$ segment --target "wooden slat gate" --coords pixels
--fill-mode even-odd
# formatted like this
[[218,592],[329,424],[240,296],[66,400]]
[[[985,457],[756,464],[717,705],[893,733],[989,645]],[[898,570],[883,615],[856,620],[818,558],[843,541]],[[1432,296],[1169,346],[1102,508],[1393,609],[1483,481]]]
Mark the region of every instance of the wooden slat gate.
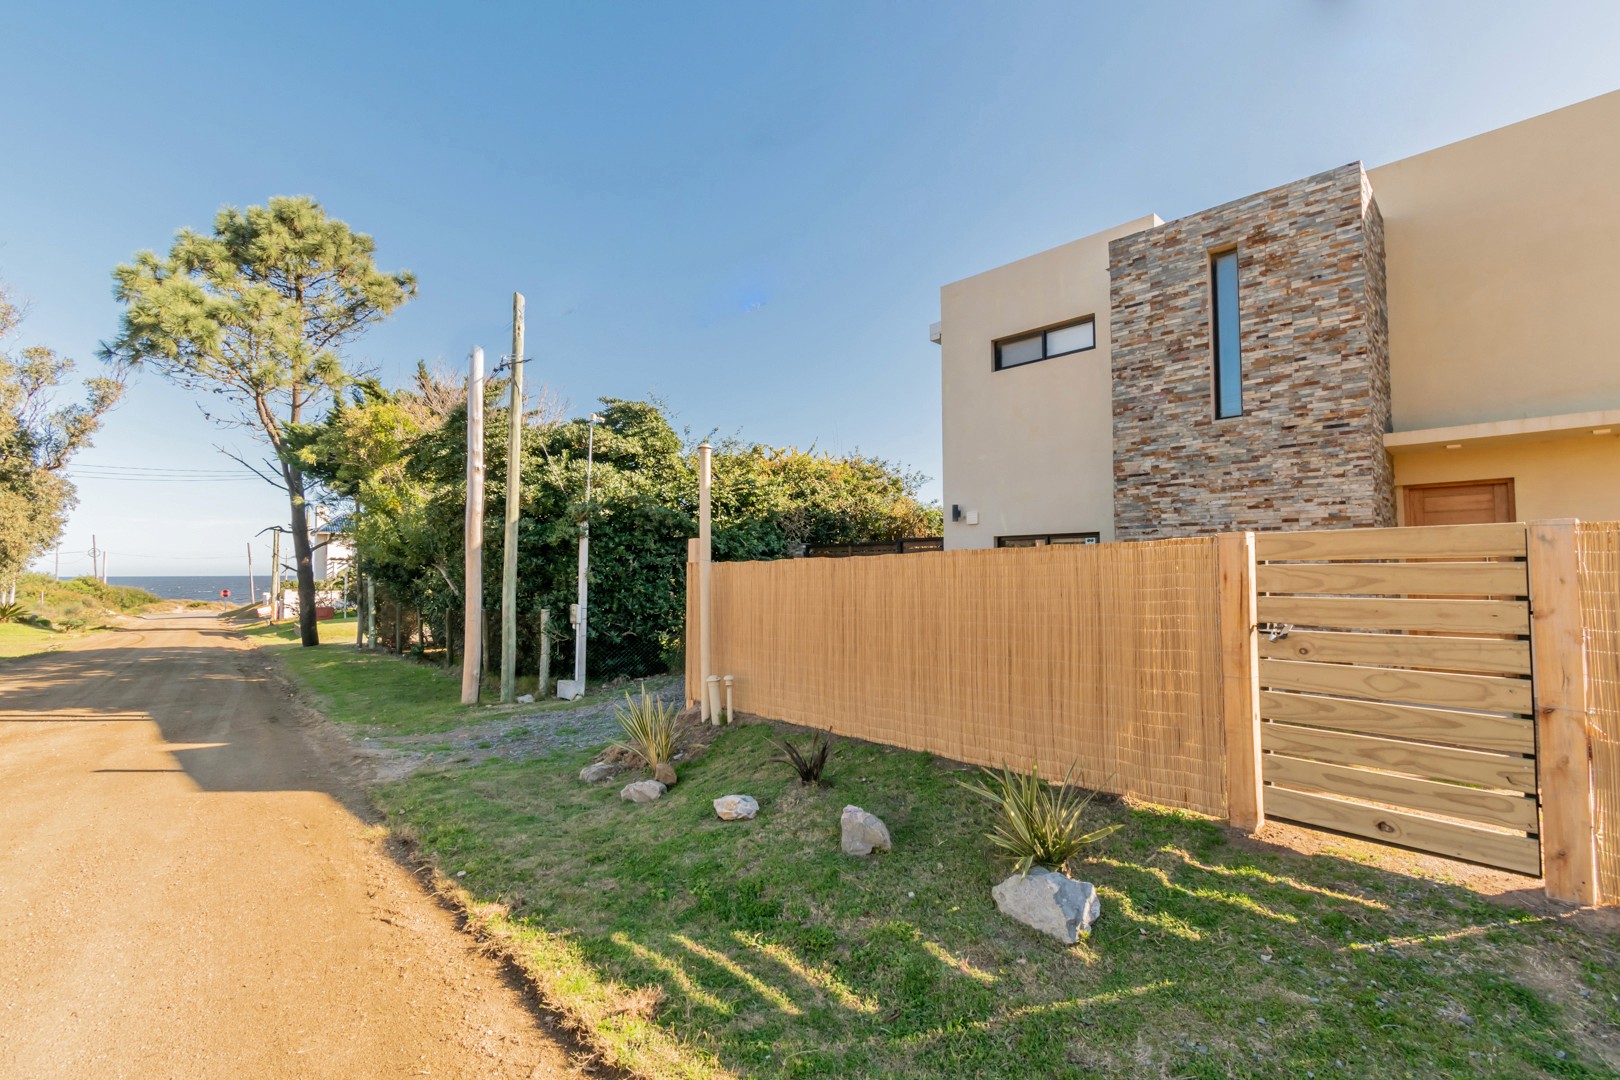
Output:
[[1255,537],[1263,798],[1265,815],[1533,875],[1541,873],[1526,528],[1522,523],[1262,534]]

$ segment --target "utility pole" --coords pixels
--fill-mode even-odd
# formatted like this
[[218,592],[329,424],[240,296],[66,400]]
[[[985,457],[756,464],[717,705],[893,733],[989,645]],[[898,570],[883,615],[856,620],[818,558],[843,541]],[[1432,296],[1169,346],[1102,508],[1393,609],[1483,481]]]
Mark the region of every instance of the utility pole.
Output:
[[249,585],[248,594],[248,599],[251,606],[256,608],[257,605],[253,567],[252,549],[251,540],[246,544],[247,550],[248,580]]
[[461,701],[464,705],[476,704],[479,699],[482,659],[484,479],[484,358],[482,349],[475,347],[470,354],[468,383],[465,539],[462,690]]
[[272,547],[272,570],[271,623],[277,622],[282,616],[282,571],[280,555],[280,542],[281,532],[278,526],[273,534]]
[[510,358],[509,437],[505,499],[505,518],[502,589],[501,672],[500,702],[509,705],[516,701],[518,528],[520,511],[523,415],[524,318],[525,297],[514,291],[512,353]]
[[101,581],[103,585],[108,584],[107,573],[107,568],[108,552],[104,549],[101,554]]
[[100,568],[100,553],[98,548],[96,535],[92,533],[92,547],[90,550],[91,568],[92,572],[90,576],[95,579],[99,580]]
[[709,680],[712,674],[712,572],[711,486],[712,448],[706,438],[699,448],[699,539],[698,560],[699,582],[700,668],[700,683],[699,692],[701,717],[713,723],[719,723],[709,701]]

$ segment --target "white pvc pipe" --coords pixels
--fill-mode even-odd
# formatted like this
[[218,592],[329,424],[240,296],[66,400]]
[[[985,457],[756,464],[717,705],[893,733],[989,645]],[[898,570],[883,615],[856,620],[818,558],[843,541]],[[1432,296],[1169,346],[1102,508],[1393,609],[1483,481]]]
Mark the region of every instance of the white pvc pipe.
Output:
[[717,675],[709,675],[705,681],[706,692],[704,696],[709,708],[710,723],[718,724],[719,720],[721,700],[721,677]]
[[703,681],[702,706],[702,719],[717,723],[717,701],[710,703],[709,684],[713,677],[712,620],[712,539],[711,516],[711,479],[712,449],[706,439],[699,447],[699,549],[698,554],[699,588],[700,658],[700,677]]

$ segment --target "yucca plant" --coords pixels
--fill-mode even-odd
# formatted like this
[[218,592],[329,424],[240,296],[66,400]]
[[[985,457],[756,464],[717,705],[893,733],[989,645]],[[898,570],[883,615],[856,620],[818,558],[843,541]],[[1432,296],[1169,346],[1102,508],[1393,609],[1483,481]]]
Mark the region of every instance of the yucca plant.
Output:
[[635,700],[626,692],[625,705],[617,710],[616,716],[625,736],[624,741],[616,745],[641,758],[647,766],[656,770],[660,765],[671,762],[674,752],[675,730],[678,711],[674,704],[660,701],[643,688]]
[[29,611],[21,603],[0,603],[0,623],[21,622],[29,616]]
[[803,751],[785,738],[771,738],[772,743],[783,753],[776,760],[793,766],[799,775],[801,783],[805,785],[821,785],[823,771],[830,755],[831,736],[829,731],[818,731],[813,737],[807,751]]
[[1076,768],[1072,764],[1062,786],[1055,788],[1040,779],[1037,763],[1027,775],[1017,774],[1004,765],[1000,773],[986,768],[978,780],[957,782],[995,807],[999,815],[994,831],[986,836],[1005,856],[1015,860],[1017,873],[1027,874],[1033,865],[1061,872],[1077,853],[1120,828],[1114,824],[1091,832],[1084,832],[1081,819],[1097,793],[1082,794],[1070,785]]

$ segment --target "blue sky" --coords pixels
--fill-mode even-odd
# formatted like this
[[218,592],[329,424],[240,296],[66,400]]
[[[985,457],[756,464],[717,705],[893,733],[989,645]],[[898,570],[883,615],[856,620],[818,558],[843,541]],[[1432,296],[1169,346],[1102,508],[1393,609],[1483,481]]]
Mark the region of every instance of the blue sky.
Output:
[[[529,373],[582,414],[598,396],[661,396],[690,430],[894,458],[933,477],[924,494],[941,498],[938,354],[926,337],[942,284],[1152,211],[1168,219],[1354,159],[1377,165],[1620,87],[1620,5],[1317,1],[1289,3],[904,3],[384,5],[31,4],[10,12],[0,50],[9,89],[0,134],[0,276],[31,304],[20,343],[46,343],[94,368],[94,346],[117,330],[109,270],[141,248],[165,249],[179,226],[207,227],[217,207],[306,193],[378,242],[380,265],[417,273],[421,297],[351,350],[351,359],[398,383],[419,359],[459,369],[470,346],[506,352],[511,291],[527,293]],[[251,476],[235,483],[129,484],[87,479],[63,543],[63,573],[84,571],[92,532],[111,550],[111,574],[220,573],[234,569],[251,534],[286,518],[285,497]],[[206,469],[230,464],[213,449],[242,439],[210,425],[184,391],[143,375],[84,462]]]

